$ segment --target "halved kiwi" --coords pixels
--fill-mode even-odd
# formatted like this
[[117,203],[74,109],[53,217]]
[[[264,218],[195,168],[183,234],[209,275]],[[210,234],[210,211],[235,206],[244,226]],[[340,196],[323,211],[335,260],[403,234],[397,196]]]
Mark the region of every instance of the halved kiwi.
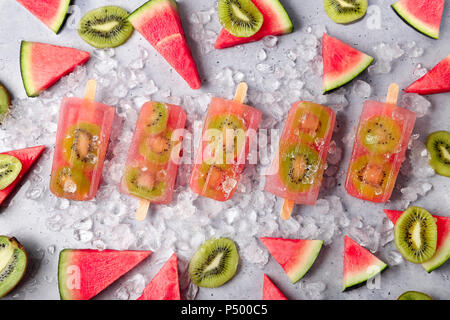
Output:
[[434,169],[436,173],[443,176],[450,177],[450,133],[445,131],[440,131],[432,133],[428,136],[427,141],[427,149],[430,155],[430,164]]
[[2,123],[5,118],[9,113],[11,103],[11,99],[9,93],[5,87],[0,84],[0,124]]
[[327,14],[334,22],[342,24],[350,23],[360,19],[365,15],[368,7],[368,0],[324,0],[324,9]]
[[0,154],[0,190],[4,189],[14,182],[22,169],[22,164],[19,159],[13,156],[5,154]]
[[139,152],[149,161],[153,163],[162,164],[166,164],[170,159],[171,154],[174,143],[171,141],[173,130],[167,130],[167,131],[156,136],[152,135],[144,137],[140,143],[139,148]]
[[154,200],[156,198],[161,196],[165,192],[166,188],[165,182],[158,177],[158,173],[153,172],[149,170],[144,171],[137,167],[127,167],[123,178],[127,186],[129,193],[139,198],[150,200]]
[[400,142],[401,136],[401,130],[397,122],[386,116],[376,116],[369,119],[362,124],[358,132],[358,137],[363,146],[373,154],[395,153],[396,150]]
[[92,170],[98,162],[100,140],[101,128],[97,125],[89,123],[81,122],[69,128],[65,136],[64,136],[62,153],[64,158],[72,167],[87,170]]
[[129,13],[125,10],[116,6],[104,6],[90,11],[84,15],[80,21],[78,31],[79,34],[82,39],[92,46],[98,48],[113,48],[119,46],[127,41],[131,35],[134,29],[130,22],[128,20]]
[[308,103],[303,107],[298,109],[295,114],[293,127],[296,135],[300,136],[303,141],[312,142],[317,139],[321,139],[325,138],[329,124],[330,120],[330,116],[328,112],[324,111],[323,107],[318,105]]
[[24,248],[15,238],[11,238],[4,236],[0,236],[0,299],[6,295],[17,286],[17,285],[21,280],[26,272],[28,261],[26,252]]
[[192,258],[189,265],[189,274],[192,282],[198,286],[209,288],[216,288],[226,283],[235,275],[239,260],[239,255],[235,243],[230,239],[224,238],[206,240]]
[[432,300],[434,299],[430,296],[424,293],[416,291],[407,291],[398,297],[397,300]]
[[264,17],[256,6],[249,0],[218,0],[218,12],[219,20],[223,27],[231,34],[237,37],[250,37],[257,33],[261,28],[264,21]]
[[90,182],[84,173],[80,170],[75,168],[65,167],[61,167],[51,176],[51,180],[50,185],[52,192],[57,196],[75,200],[80,200],[84,199],[90,190]]
[[436,222],[432,215],[426,210],[422,208],[413,206],[406,209],[396,222],[394,230],[394,235],[396,247],[405,259],[414,263],[422,263],[432,258],[436,251],[437,239],[437,227]]
[[167,105],[160,103],[153,103],[146,111],[148,115],[146,113],[145,124],[145,129],[146,133],[151,134],[158,134],[164,131],[167,127],[168,120],[169,116],[169,111]]
[[279,165],[279,176],[289,192],[306,192],[318,183],[317,176],[320,169],[320,156],[316,150],[304,144],[295,144],[284,147],[284,146],[280,148]]

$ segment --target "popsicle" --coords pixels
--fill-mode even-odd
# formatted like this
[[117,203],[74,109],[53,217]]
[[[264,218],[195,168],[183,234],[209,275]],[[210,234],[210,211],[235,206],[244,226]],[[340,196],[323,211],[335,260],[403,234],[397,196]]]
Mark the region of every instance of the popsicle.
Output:
[[267,173],[265,190],[285,199],[281,214],[282,218],[286,220],[290,218],[294,204],[314,205],[317,200],[322,180],[329,148],[335,124],[336,117],[334,111],[328,107],[310,102],[301,101],[293,104],[289,112],[279,144],[279,150],[275,157],[271,167]]
[[64,98],[61,105],[50,183],[50,191],[58,197],[82,201],[90,200],[96,196],[101,178],[103,165],[108,145],[115,112],[115,108],[95,102],[97,84],[95,80],[88,80],[84,99],[78,98]]
[[399,90],[398,85],[394,83],[390,85],[386,103],[367,101],[364,105],[357,130],[355,141],[346,179],[345,187],[348,193],[357,198],[373,202],[385,202],[390,199],[400,168],[404,160],[407,148],[416,120],[416,114],[409,110],[396,106]]
[[172,200],[181,148],[181,141],[183,136],[186,119],[186,113],[180,106],[155,102],[147,102],[142,106],[128,155],[120,189],[122,193],[136,197],[140,200],[136,218],[141,221],[146,217],[150,203],[163,204],[169,204]]
[[262,116],[262,112],[250,106],[243,104],[248,88],[247,83],[240,83],[233,101],[219,98],[213,98],[210,105],[203,128],[202,140],[198,149],[190,180],[190,186],[193,191],[201,195],[220,201],[227,201],[232,197],[238,185],[250,149],[256,138],[256,131]]

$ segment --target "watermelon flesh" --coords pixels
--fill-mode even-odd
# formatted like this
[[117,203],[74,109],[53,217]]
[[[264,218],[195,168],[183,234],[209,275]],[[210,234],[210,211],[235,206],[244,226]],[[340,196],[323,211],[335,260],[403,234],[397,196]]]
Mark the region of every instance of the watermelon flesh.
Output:
[[345,236],[344,262],[343,281],[343,292],[348,288],[366,281],[380,273],[388,266],[367,250],[361,246],[348,236]]
[[22,41],[21,48],[20,61],[22,78],[26,92],[29,97],[33,97],[37,96],[43,91],[47,89],[64,76],[72,72],[76,67],[85,63],[90,59],[90,53],[72,48],[56,46],[43,43]]
[[222,49],[246,43],[258,41],[265,37],[270,35],[275,36],[291,33],[293,30],[293,25],[286,11],[278,0],[251,0],[259,10],[263,16],[264,20],[261,28],[257,33],[250,37],[238,37],[234,36],[224,29],[221,31],[215,44],[215,49]]
[[45,149],[45,145],[33,147],[1,153],[16,157],[22,163],[22,168],[19,174],[13,183],[12,183],[7,187],[1,190],[0,191],[0,206],[4,202],[31,167],[37,160]]
[[284,295],[273,283],[268,276],[264,274],[263,293],[263,300],[288,300]]
[[324,72],[323,77],[323,92],[326,93],[335,89],[349,82],[355,78],[361,73],[373,62],[374,58],[350,46],[339,40],[324,33],[322,41],[323,43],[323,68]]
[[180,300],[180,290],[179,283],[178,266],[178,262],[176,253],[175,252],[146,287],[141,297],[138,298],[138,300]]
[[142,34],[147,40],[185,80],[192,89],[200,89],[201,83],[196,64],[192,56],[191,51],[186,40],[179,15],[177,6],[175,1],[171,0],[150,0],[135,11],[128,18],[136,30]]
[[431,70],[422,77],[405,89],[405,92],[421,94],[421,95],[436,94],[441,93],[450,92],[450,55],[449,55],[444,59]]
[[149,256],[153,252],[149,251],[125,251],[105,250],[101,251],[86,249],[78,250],[67,249],[60,252],[58,271],[58,278],[60,295],[62,300],[88,300],[94,297]]
[[397,14],[412,27],[424,34],[432,38],[439,39],[440,27],[444,8],[445,0],[400,0],[392,5],[392,7]]
[[[421,264],[427,272],[431,272],[439,267],[445,263],[450,257],[450,217],[432,216],[436,219],[437,231],[437,241],[436,252],[434,256],[429,260]],[[402,211],[388,210],[383,210],[394,225],[403,212]]]
[[70,4],[70,0],[17,0],[18,4],[19,3],[54,32],[58,33],[64,21],[67,14],[68,8]]
[[311,240],[289,239],[262,237],[261,240],[270,253],[285,271],[292,283],[295,283],[303,277],[311,267],[315,261],[323,245],[323,240]]

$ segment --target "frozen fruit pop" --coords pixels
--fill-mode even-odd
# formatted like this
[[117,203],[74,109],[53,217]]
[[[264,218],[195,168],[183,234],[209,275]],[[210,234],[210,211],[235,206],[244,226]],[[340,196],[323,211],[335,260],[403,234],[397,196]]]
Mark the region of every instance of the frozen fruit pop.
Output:
[[290,110],[279,144],[279,150],[274,159],[272,166],[267,174],[265,190],[285,199],[282,215],[283,219],[289,219],[294,203],[299,204],[312,205],[316,203],[323,176],[327,157],[336,119],[334,111],[328,107],[310,102],[301,101],[293,104]]
[[139,198],[137,199],[145,200],[140,203],[142,214],[136,217],[140,220],[145,218],[150,202],[160,204],[168,204],[172,201],[173,191],[177,173],[178,163],[180,158],[181,142],[183,136],[186,119],[186,113],[181,107],[173,105],[156,102],[147,102],[142,106],[131,145],[128,152],[128,156],[121,184],[121,192]]
[[404,160],[407,148],[416,120],[416,113],[396,106],[399,89],[395,83],[390,86],[386,104],[374,101],[367,101],[364,105],[357,130],[352,155],[349,166],[345,186],[347,192],[354,197],[374,202],[385,202],[390,199],[400,168]]
[[89,80],[87,85],[85,98],[64,98],[60,110],[56,142],[51,175],[50,190],[56,196],[73,200],[86,201],[96,196],[101,178],[103,165],[108,145],[115,112],[115,108],[95,102],[96,80]]
[[261,111],[242,103],[247,91],[247,84],[241,83],[238,87],[234,101],[217,98],[212,99],[204,125],[201,144],[197,152],[195,163],[190,180],[190,186],[193,191],[201,195],[220,201],[226,201],[232,197],[236,189],[245,165],[246,159],[256,137],[256,131],[262,116]]

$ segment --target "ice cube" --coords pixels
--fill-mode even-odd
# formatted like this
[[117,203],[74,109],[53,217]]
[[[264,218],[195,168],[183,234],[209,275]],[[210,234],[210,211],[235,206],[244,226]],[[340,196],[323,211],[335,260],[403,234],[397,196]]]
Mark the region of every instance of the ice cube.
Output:
[[366,99],[370,97],[372,92],[372,89],[370,85],[366,82],[361,80],[357,80],[354,84],[352,90],[353,94],[361,98]]
[[401,254],[397,251],[393,250],[389,252],[387,256],[387,261],[390,266],[395,266],[400,264],[403,262],[403,258]]
[[278,41],[278,37],[274,36],[265,36],[267,37],[263,38],[263,44],[268,48],[273,48],[277,45]]
[[429,111],[431,107],[431,102],[429,101],[424,97],[415,93],[405,93],[402,97],[400,101],[399,105],[403,107],[411,110],[415,112],[418,118],[420,118],[426,115]]
[[257,55],[257,60],[263,62],[261,61],[265,61],[267,58],[267,54],[265,49],[263,48],[262,48],[257,52],[256,57]]

